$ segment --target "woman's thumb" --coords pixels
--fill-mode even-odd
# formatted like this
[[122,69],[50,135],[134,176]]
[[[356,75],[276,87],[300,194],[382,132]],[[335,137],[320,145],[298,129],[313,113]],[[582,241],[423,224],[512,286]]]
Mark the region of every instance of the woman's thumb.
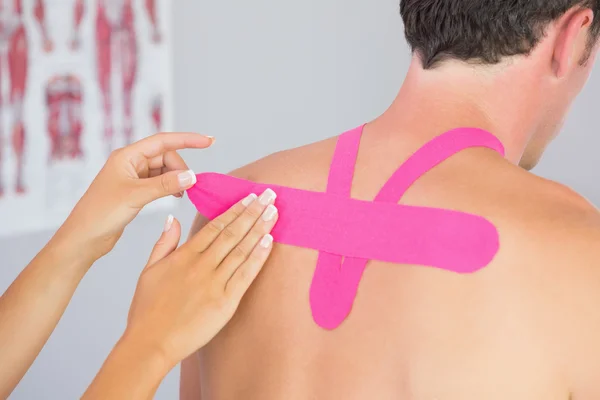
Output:
[[186,171],[171,171],[152,178],[143,179],[144,190],[143,197],[144,204],[147,204],[157,199],[172,195],[177,195],[190,188],[196,183],[196,176],[194,172],[190,170]]
[[155,245],[151,253],[147,266],[150,266],[161,260],[171,254],[178,246],[181,235],[181,227],[179,222],[170,214],[165,223],[163,233]]

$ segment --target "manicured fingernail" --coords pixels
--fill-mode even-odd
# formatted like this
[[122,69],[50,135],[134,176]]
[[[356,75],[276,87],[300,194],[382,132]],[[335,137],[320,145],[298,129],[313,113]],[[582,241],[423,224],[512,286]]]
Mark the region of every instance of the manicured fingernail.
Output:
[[259,201],[261,205],[265,206],[272,203],[276,199],[277,195],[274,191],[270,189],[266,189],[264,193],[260,196]]
[[210,142],[213,142],[214,144],[215,138],[216,137],[211,136],[207,136],[209,135],[205,136],[212,141]]
[[243,200],[242,201],[242,205],[246,207],[247,207],[254,202],[255,199],[256,201],[257,195],[253,193],[249,195]]
[[196,177],[195,173],[191,170],[189,170],[179,174],[178,177],[179,184],[181,188],[187,188],[193,186],[196,182]]
[[164,228],[164,232],[168,232],[171,228],[173,224],[174,219],[173,215],[169,215],[165,223]]
[[268,206],[263,213],[262,216],[263,221],[267,222],[272,220],[276,215],[278,211],[276,207],[272,204]]
[[272,235],[268,234],[262,238],[260,242],[260,246],[264,248],[269,248],[273,242],[273,238]]

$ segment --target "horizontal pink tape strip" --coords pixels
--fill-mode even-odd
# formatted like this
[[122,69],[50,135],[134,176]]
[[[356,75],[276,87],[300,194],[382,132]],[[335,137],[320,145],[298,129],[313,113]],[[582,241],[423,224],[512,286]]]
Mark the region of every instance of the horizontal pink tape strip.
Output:
[[273,232],[274,239],[278,243],[313,249],[343,256],[401,264],[428,266],[459,273],[473,273],[483,268],[491,262],[499,248],[499,237],[496,227],[485,218],[465,213],[434,208],[418,207],[388,203],[363,201],[325,193],[302,190],[274,185],[260,184],[216,173],[197,174],[197,184],[188,191],[188,195],[200,214],[210,219],[217,217],[250,193],[260,194],[267,188],[273,189],[278,195],[276,205],[279,210],[279,220]]

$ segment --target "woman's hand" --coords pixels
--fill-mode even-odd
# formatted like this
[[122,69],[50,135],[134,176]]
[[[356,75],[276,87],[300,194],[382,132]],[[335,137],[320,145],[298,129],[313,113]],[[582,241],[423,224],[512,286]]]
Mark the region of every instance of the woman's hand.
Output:
[[136,216],[143,207],[154,200],[170,195],[181,197],[183,192],[195,184],[196,178],[176,151],[181,149],[192,148],[196,149],[209,147],[213,141],[211,137],[190,133],[160,133],[113,152],[104,166],[58,233],[62,236],[67,235],[72,238],[71,245],[87,249],[91,259],[96,260],[112,250],[125,228]]
[[130,399],[149,398],[167,373],[179,362],[207,343],[224,327],[234,314],[242,297],[258,274],[271,252],[273,239],[269,233],[277,221],[278,213],[273,203],[276,197],[274,191],[268,190],[259,197],[251,195],[234,206],[230,210],[207,225],[181,247],[176,249],[182,232],[179,223],[171,217],[167,220],[165,231],[153,250],[149,261],[140,278],[131,307],[126,331],[86,394],[83,399],[126,398]]

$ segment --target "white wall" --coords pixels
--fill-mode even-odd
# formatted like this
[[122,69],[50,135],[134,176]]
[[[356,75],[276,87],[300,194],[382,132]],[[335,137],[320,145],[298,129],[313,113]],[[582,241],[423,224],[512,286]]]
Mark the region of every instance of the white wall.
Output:
[[[333,135],[378,115],[394,97],[408,66],[409,53],[403,39],[397,0],[311,0],[280,2],[273,0],[179,1],[174,5],[176,129],[212,134],[219,139],[213,150],[185,154],[190,165],[198,171],[212,170],[225,172],[276,150],[295,146]],[[141,217],[129,227],[115,251],[96,265],[83,282],[65,316],[35,364],[11,398],[17,400],[42,399],[73,399],[81,395],[123,330],[130,300],[138,276],[153,243],[160,233],[165,214]],[[596,155],[600,140],[593,107],[595,95],[600,92],[600,78],[597,74],[577,104],[561,138],[553,145],[538,172],[567,183],[600,205],[600,159]],[[52,234],[46,233],[0,241],[0,290],[4,290]],[[158,394],[159,399],[176,399],[177,378],[175,370],[165,381]],[[175,213],[188,229],[193,215],[193,208],[184,199]]]

